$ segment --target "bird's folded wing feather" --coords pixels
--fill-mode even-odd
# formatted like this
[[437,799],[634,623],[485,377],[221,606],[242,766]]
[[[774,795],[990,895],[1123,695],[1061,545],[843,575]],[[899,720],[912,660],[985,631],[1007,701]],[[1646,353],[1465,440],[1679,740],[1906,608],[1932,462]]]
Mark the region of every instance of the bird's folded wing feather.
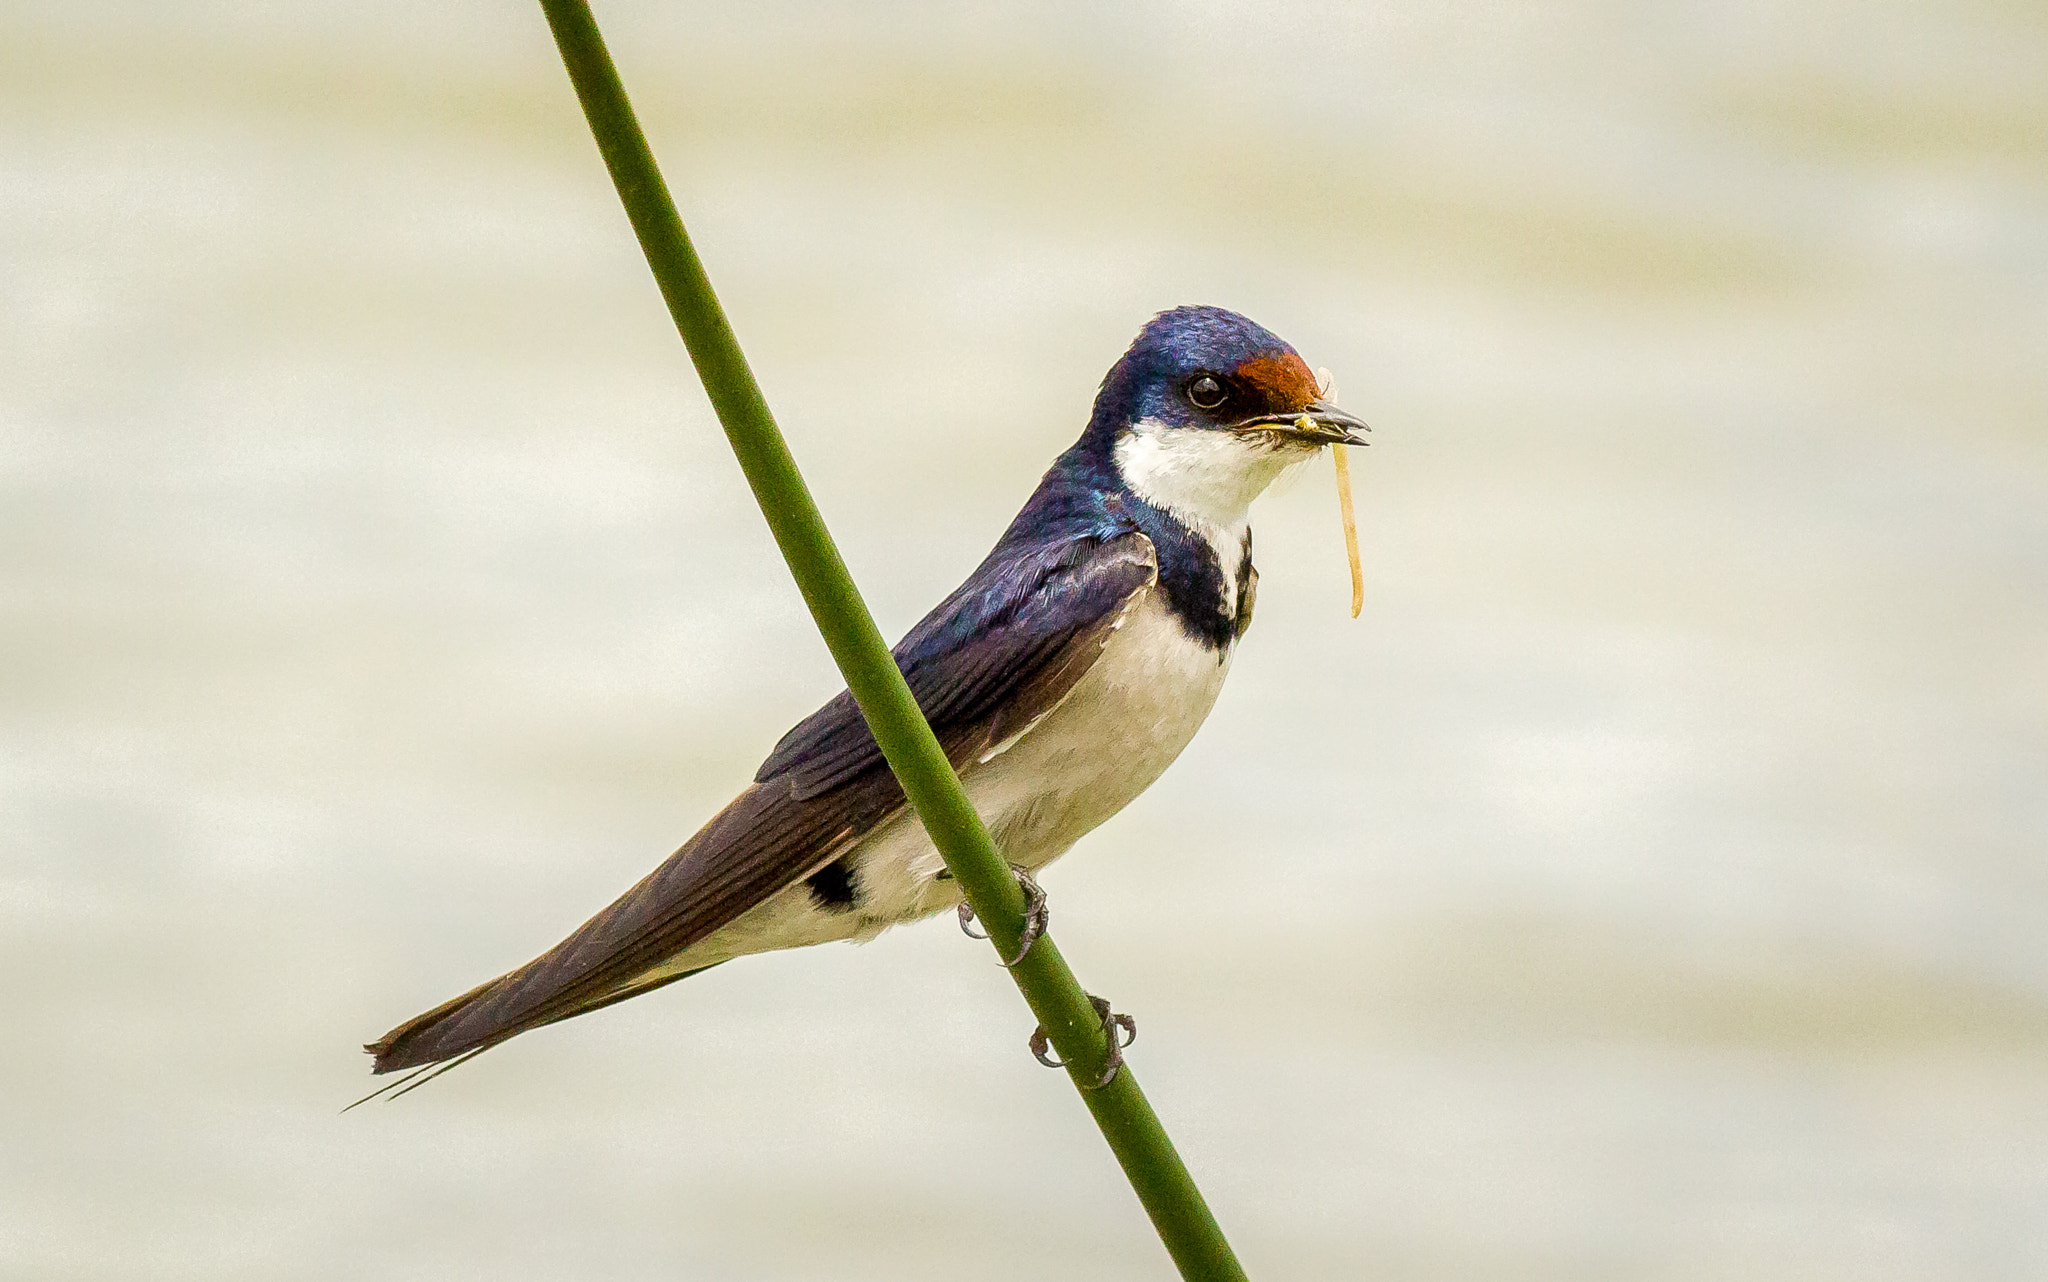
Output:
[[[748,788],[655,871],[543,956],[402,1025],[371,1046],[378,1073],[444,1060],[676,978],[649,973],[783,888],[816,871],[901,807],[905,798],[850,694],[844,691],[780,740]],[[1132,532],[1007,553],[1001,548],[897,645],[893,655],[955,767],[959,768],[1028,726],[1062,699],[1091,664],[1126,609],[1157,580],[1156,554],[1148,537]]]
[[[957,766],[977,743],[996,743],[1059,700],[1100,651],[1102,632],[1157,575],[1156,554],[1148,537],[1134,531],[1105,541],[1082,538],[1006,558],[1000,550],[902,639],[893,651],[912,693]],[[784,736],[756,774],[757,783],[787,777],[799,800],[818,797],[884,765],[881,753],[849,691],[843,692]],[[1087,633],[1093,645],[1073,647]]]

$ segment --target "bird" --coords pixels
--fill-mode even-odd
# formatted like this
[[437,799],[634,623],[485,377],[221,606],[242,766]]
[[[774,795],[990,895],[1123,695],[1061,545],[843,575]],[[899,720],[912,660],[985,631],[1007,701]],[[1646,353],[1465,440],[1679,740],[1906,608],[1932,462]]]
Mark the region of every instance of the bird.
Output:
[[[1001,855],[1026,879],[1127,805],[1177,758],[1210,712],[1253,615],[1257,584],[1248,507],[1281,474],[1331,444],[1365,444],[1366,425],[1325,399],[1318,378],[1292,346],[1246,317],[1215,306],[1181,306],[1154,316],[1103,378],[1081,437],[1057,458],[985,560],[891,651]],[[850,693],[842,691],[776,743],[749,785],[655,870],[543,955],[401,1024],[368,1046],[375,1075],[410,1069],[406,1089],[512,1037],[638,996],[743,955],[843,940],[868,941],[891,927],[962,906],[962,896],[891,772]]]

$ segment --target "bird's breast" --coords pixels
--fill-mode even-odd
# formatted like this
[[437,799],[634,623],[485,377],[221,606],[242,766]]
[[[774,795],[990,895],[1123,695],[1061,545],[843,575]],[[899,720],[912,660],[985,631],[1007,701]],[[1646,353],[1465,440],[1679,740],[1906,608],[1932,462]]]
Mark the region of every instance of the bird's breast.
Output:
[[1193,638],[1155,588],[1135,600],[1103,645],[1103,651],[1062,702],[1000,753],[970,767],[962,782],[1009,860],[1029,867],[1050,860],[1125,806],[1156,779],[1185,748],[1213,706],[1224,681],[1234,646],[1216,649]]

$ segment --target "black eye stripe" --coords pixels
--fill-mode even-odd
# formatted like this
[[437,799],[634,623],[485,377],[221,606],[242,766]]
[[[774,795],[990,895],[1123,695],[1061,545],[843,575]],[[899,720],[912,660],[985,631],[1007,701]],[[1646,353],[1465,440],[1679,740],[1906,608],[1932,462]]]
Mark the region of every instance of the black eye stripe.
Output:
[[1192,405],[1201,410],[1214,410],[1223,404],[1228,394],[1225,385],[1212,374],[1200,374],[1190,380],[1185,389],[1186,397]]

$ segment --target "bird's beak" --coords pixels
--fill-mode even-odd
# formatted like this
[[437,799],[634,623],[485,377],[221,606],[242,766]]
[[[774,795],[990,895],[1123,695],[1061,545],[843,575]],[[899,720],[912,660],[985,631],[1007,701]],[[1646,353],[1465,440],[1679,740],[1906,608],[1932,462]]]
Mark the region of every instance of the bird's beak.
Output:
[[1372,430],[1366,423],[1322,400],[1315,400],[1296,414],[1264,415],[1233,425],[1232,431],[1273,433],[1316,445],[1332,444],[1369,445],[1361,434]]

